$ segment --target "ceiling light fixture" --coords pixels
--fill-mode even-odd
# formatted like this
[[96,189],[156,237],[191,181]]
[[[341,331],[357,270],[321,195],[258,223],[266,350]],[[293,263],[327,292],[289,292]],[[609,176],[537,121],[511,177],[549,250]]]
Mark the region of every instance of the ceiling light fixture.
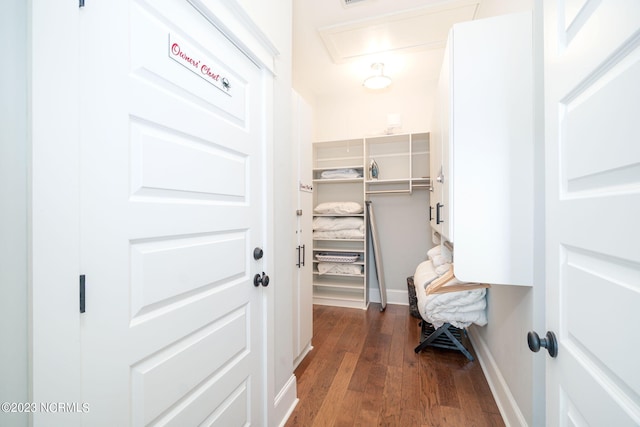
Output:
[[372,75],[364,80],[363,84],[366,88],[373,89],[383,89],[387,87],[391,84],[392,80],[389,76],[384,75],[384,63],[373,63],[371,66],[373,73]]

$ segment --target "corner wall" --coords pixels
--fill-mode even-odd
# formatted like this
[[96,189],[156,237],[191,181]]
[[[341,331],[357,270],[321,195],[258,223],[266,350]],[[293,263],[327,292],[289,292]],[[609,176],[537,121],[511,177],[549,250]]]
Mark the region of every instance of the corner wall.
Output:
[[[27,134],[27,19],[26,2],[19,0],[6,0],[0,7],[0,45],[4,57],[12,60],[3,61],[2,74],[0,81],[0,180],[0,281],[0,361],[0,402],[29,402],[28,377],[27,248],[27,149],[28,145]],[[0,413],[0,425],[27,426],[28,414],[14,414]]]

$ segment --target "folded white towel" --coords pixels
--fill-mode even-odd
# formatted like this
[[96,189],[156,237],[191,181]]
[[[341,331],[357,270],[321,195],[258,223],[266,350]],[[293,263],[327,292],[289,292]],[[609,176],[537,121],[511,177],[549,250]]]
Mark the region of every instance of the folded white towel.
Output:
[[434,267],[438,267],[443,265],[445,264],[449,264],[449,263],[445,257],[441,255],[435,255],[432,259],[432,260]]
[[314,217],[312,226],[313,230],[330,231],[336,230],[359,229],[364,229],[364,218],[360,217]]
[[335,274],[356,275],[362,275],[362,266],[360,265],[344,263],[330,263],[320,262],[317,266],[319,274],[326,274],[331,273]]
[[446,246],[442,245],[441,251],[440,254],[446,261],[447,263],[451,263],[453,262],[453,258],[452,253]]
[[450,267],[450,263],[445,263],[435,268],[435,271],[438,276],[441,276],[449,271]]
[[357,169],[343,168],[345,169],[326,170],[321,173],[321,178],[328,179],[345,179],[362,177],[362,175]]
[[323,231],[317,230],[313,231],[313,239],[360,239],[364,238],[364,226],[359,229],[332,230],[328,231]]
[[440,255],[442,246],[440,245],[438,245],[434,247],[427,251],[427,255],[428,259],[432,259],[435,255]]
[[355,214],[363,212],[363,206],[356,202],[324,202],[326,203],[321,203],[314,208],[314,212],[318,213],[331,214]]
[[425,294],[425,287],[429,284],[434,280],[440,276],[436,273],[431,260],[426,260],[428,261],[424,261],[418,265],[414,274],[414,285],[416,289],[416,294]]

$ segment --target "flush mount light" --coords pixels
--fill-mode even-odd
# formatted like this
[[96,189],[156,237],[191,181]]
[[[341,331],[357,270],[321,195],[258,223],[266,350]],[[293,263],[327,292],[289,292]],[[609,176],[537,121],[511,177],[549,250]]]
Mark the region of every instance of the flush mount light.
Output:
[[384,75],[384,63],[373,63],[371,66],[372,71],[372,75],[364,80],[363,84],[366,88],[373,89],[383,89],[387,87],[391,84],[392,80],[389,76]]

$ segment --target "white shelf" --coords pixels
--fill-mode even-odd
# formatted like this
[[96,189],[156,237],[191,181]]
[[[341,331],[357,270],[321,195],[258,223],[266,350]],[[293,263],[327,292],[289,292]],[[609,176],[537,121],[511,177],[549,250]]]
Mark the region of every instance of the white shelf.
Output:
[[[319,304],[350,307],[366,308],[368,302],[367,285],[367,267],[365,241],[365,237],[355,239],[313,238],[313,285],[314,303]],[[320,203],[331,202],[357,202],[364,208],[364,185],[366,170],[364,163],[364,139],[318,142],[313,144],[313,159],[314,207]],[[320,274],[317,270],[317,266],[320,261],[315,258],[315,254],[323,252],[348,253],[359,253],[358,261],[349,264],[357,265],[362,268],[362,274],[334,274],[330,273]],[[322,172],[337,169],[354,169],[362,176],[355,178],[321,178]],[[312,214],[316,217],[354,217],[365,218],[364,212],[355,214]]]
[[339,282],[333,283],[329,282],[323,283],[318,282],[314,283],[314,288],[324,288],[325,292],[325,296],[330,293],[330,289],[340,291],[345,290],[362,291],[363,287],[362,281],[360,281],[360,284],[355,283],[352,285],[341,283],[337,283]]
[[[360,162],[359,164],[353,165],[330,166],[328,167],[316,167],[311,170],[314,172],[321,172],[329,170],[344,169],[350,169],[363,170],[364,168],[363,164]],[[326,159],[322,160],[328,162],[332,161],[336,161],[339,159]],[[360,160],[362,159],[357,159]]]
[[[430,188],[429,171],[429,133],[388,135],[347,140],[318,142],[313,143],[314,206],[324,202],[358,202],[364,207],[369,195],[405,194],[410,195],[415,190],[424,190]],[[368,263],[366,250],[367,230],[363,239],[313,239],[313,253],[328,252],[362,253],[361,259],[354,263],[363,267],[363,273],[359,275],[321,274],[313,272],[314,303],[339,306],[364,308],[368,307]],[[336,169],[355,169],[364,177],[347,179],[332,179],[320,178],[321,172]],[[380,180],[369,180],[368,168],[373,158],[379,166]],[[366,217],[365,213],[344,215],[324,214],[314,214],[314,216],[341,217]]]
[[322,253],[326,252],[347,253],[364,253],[364,250],[357,250],[341,248],[332,249],[323,248],[319,249],[314,249],[314,252]]
[[313,179],[314,184],[315,183],[324,184],[332,184],[353,183],[362,183],[363,181],[363,177],[358,177],[360,178],[351,178],[345,179],[341,178],[335,179],[325,179],[319,178]]
[[313,216],[316,217],[364,217],[364,213],[348,214],[344,214],[318,213],[314,213]]
[[[313,272],[314,276],[329,277],[338,277],[359,278],[363,278],[365,277],[363,273],[361,274],[350,274],[332,273],[328,273],[320,274],[319,272],[315,271]],[[341,284],[337,286],[343,288],[349,288],[349,286],[345,286],[344,284]],[[331,285],[321,284],[317,284],[317,286],[329,286]],[[352,287],[360,289],[362,287]],[[364,264],[359,264],[362,265]]]

